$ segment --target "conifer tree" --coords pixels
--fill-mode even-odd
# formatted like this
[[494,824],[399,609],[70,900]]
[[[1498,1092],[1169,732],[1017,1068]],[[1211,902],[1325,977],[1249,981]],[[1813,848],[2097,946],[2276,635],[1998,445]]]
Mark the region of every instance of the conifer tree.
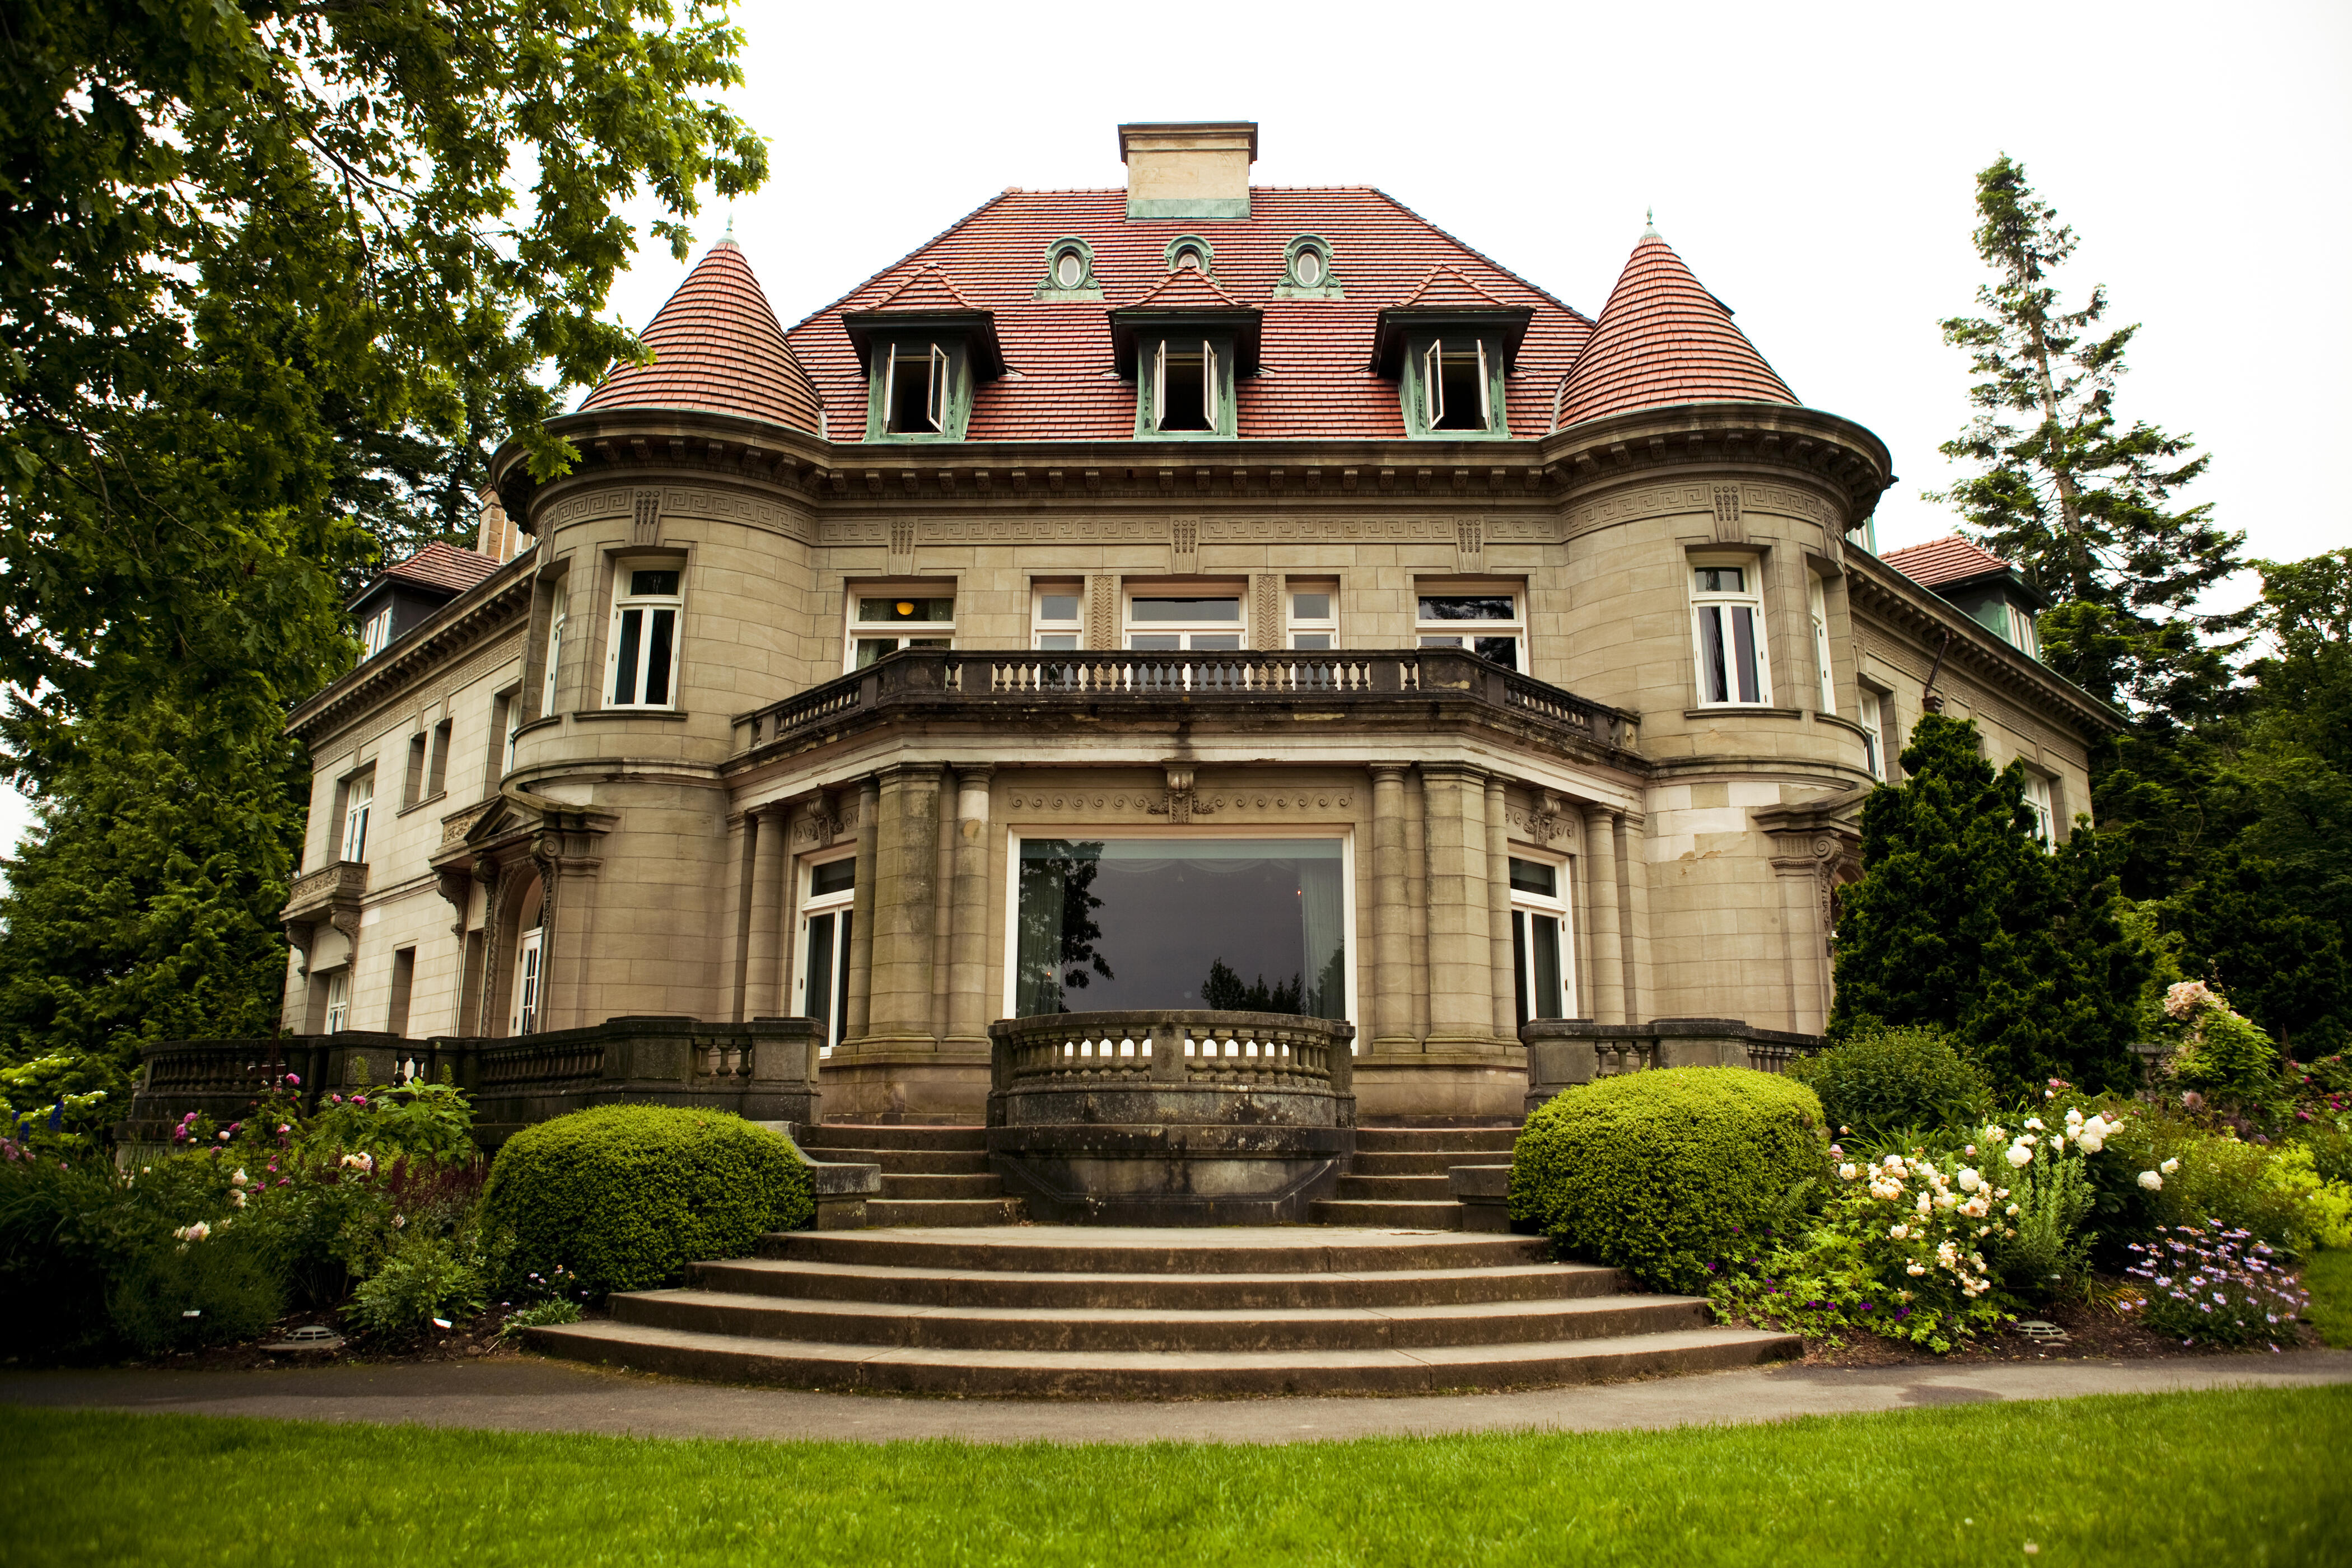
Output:
[[1864,876],[1841,896],[1832,1035],[1843,1037],[1876,1026],[1940,1026],[2002,1088],[2019,1093],[2055,1076],[2092,1088],[2123,1087],[2131,1082],[2135,1005],[2147,960],[2116,924],[2108,852],[2086,831],[2050,848],[2042,845],[2017,764],[1997,773],[1981,755],[1974,723],[1926,715],[1903,756],[1904,783],[1873,792],[1863,810]]
[[1996,275],[1977,295],[1983,315],[1943,320],[1944,340],[1970,353],[1976,419],[1941,451],[1980,470],[1932,499],[1954,504],[1983,546],[2011,561],[2057,605],[2042,626],[2043,655],[2056,668],[2101,698],[2190,721],[2210,710],[2231,681],[2212,639],[2242,631],[2250,613],[2213,614],[2197,608],[2200,595],[2240,568],[2243,536],[2217,525],[2210,503],[2178,506],[2175,494],[2204,472],[2210,458],[2193,450],[2193,438],[2118,414],[2115,395],[2137,325],[2105,329],[2106,290],[2097,285],[2073,309],[2063,302],[2053,277],[2076,249],[2075,235],[2028,185],[2024,167],[2004,154],[1978,175],[1975,248]]

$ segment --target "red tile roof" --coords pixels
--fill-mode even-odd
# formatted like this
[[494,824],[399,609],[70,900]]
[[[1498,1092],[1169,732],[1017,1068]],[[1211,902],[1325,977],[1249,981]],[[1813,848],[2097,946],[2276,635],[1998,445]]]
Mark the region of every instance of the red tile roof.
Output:
[[937,311],[968,312],[977,309],[939,268],[927,266],[915,268],[903,285],[887,298],[867,309],[877,310]]
[[1509,308],[1450,267],[1433,268],[1410,294],[1389,308],[1396,310],[1494,310]]
[[1957,534],[1887,552],[1881,561],[1923,586],[1932,588],[1999,572],[2016,570],[2012,564]]
[[1139,297],[1118,308],[1130,310],[1234,311],[1246,309],[1243,302],[1195,268],[1180,268],[1167,275]]
[[1643,235],[1601,314],[1597,326],[1561,386],[1559,424],[1562,426],[1647,407],[1716,401],[1748,401],[1795,405],[1799,400],[1732,321],[1730,310],[1701,286],[1679,256],[1653,230]]
[[[708,252],[641,335],[656,358],[650,364],[623,368],[598,386],[581,405],[581,410],[650,406],[692,408],[762,419],[819,434],[819,399],[808,375],[792,351],[742,252],[731,239],[721,239]],[[863,428],[865,398],[861,391],[854,426]]]
[[[1237,429],[1241,437],[1403,437],[1397,383],[1368,370],[1379,314],[1430,281],[1433,268],[1450,268],[1484,299],[1480,308],[1524,308],[1533,312],[1516,371],[1507,379],[1508,421],[1515,436],[1539,437],[1549,426],[1553,391],[1592,329],[1591,321],[1370,187],[1253,187],[1248,219],[1127,219],[1125,190],[1003,193],[785,335],[823,397],[837,438],[865,428],[867,386],[840,317],[887,300],[908,281],[910,267],[938,266],[974,308],[991,311],[1011,374],[978,386],[967,431],[970,440],[1132,439],[1136,387],[1116,374],[1107,312],[1137,306],[1156,290],[1194,287],[1166,267],[1166,244],[1178,234],[1198,234],[1213,247],[1215,280],[1200,279],[1235,305],[1262,311],[1261,369],[1236,386]],[[1331,272],[1345,299],[1275,300],[1289,240],[1317,234],[1331,245]],[[1034,299],[1053,241],[1073,234],[1087,240],[1104,300]]]
[[438,541],[428,543],[406,559],[386,569],[383,578],[455,593],[464,592],[497,571],[500,563],[495,557]]

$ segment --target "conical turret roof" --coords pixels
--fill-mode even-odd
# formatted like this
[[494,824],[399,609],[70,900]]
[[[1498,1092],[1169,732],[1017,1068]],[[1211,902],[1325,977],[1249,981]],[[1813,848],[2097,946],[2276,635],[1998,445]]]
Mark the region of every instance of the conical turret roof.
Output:
[[1678,255],[1652,229],[1643,234],[1562,386],[1558,424],[1562,426],[1643,408],[1719,401],[1748,401],[1796,405],[1797,397],[1732,321],[1730,310],[1702,286]]
[[715,244],[655,317],[641,337],[656,356],[650,364],[625,367],[600,384],[581,405],[582,411],[629,407],[681,407],[758,418],[818,435],[820,401],[807,373],[794,355],[740,247],[729,237]]

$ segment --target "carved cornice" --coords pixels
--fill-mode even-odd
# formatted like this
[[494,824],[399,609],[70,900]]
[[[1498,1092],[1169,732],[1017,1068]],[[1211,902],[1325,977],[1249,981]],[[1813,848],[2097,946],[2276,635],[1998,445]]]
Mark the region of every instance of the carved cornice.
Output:
[[372,707],[405,697],[412,684],[448,669],[460,655],[504,631],[528,611],[530,589],[539,557],[527,551],[438,610],[423,626],[295,708],[287,719],[286,730],[310,744],[358,722]]
[[[1815,503],[1801,503],[1801,512],[1822,522],[1833,540],[1871,515],[1882,492],[1895,480],[1888,451],[1874,435],[1858,424],[1815,409],[1750,403],[1717,403],[1645,410],[1570,426],[1546,437],[1542,449],[1571,489],[1582,492],[1628,479],[1666,475],[1675,470],[1714,470],[1748,482],[1774,470],[1838,503],[1842,516],[1830,516]],[[1697,510],[1708,510],[1715,497],[1697,497]]]

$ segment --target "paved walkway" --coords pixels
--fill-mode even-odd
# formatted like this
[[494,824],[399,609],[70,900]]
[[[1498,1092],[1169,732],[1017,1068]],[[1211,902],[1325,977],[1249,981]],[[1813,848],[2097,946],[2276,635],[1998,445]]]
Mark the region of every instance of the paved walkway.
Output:
[[2147,1362],[2088,1361],[1847,1369],[1782,1365],[1629,1383],[1503,1394],[1412,1398],[1275,1398],[1181,1403],[991,1401],[825,1394],[680,1382],[539,1360],[217,1372],[126,1370],[0,1373],[0,1403],[526,1431],[565,1431],[666,1437],[885,1440],[949,1438],[977,1442],[1270,1442],[1522,1429],[1604,1430],[1768,1422],[1801,1415],[2085,1394],[2352,1383],[2352,1351],[2310,1351],[2284,1355],[2241,1355]]

